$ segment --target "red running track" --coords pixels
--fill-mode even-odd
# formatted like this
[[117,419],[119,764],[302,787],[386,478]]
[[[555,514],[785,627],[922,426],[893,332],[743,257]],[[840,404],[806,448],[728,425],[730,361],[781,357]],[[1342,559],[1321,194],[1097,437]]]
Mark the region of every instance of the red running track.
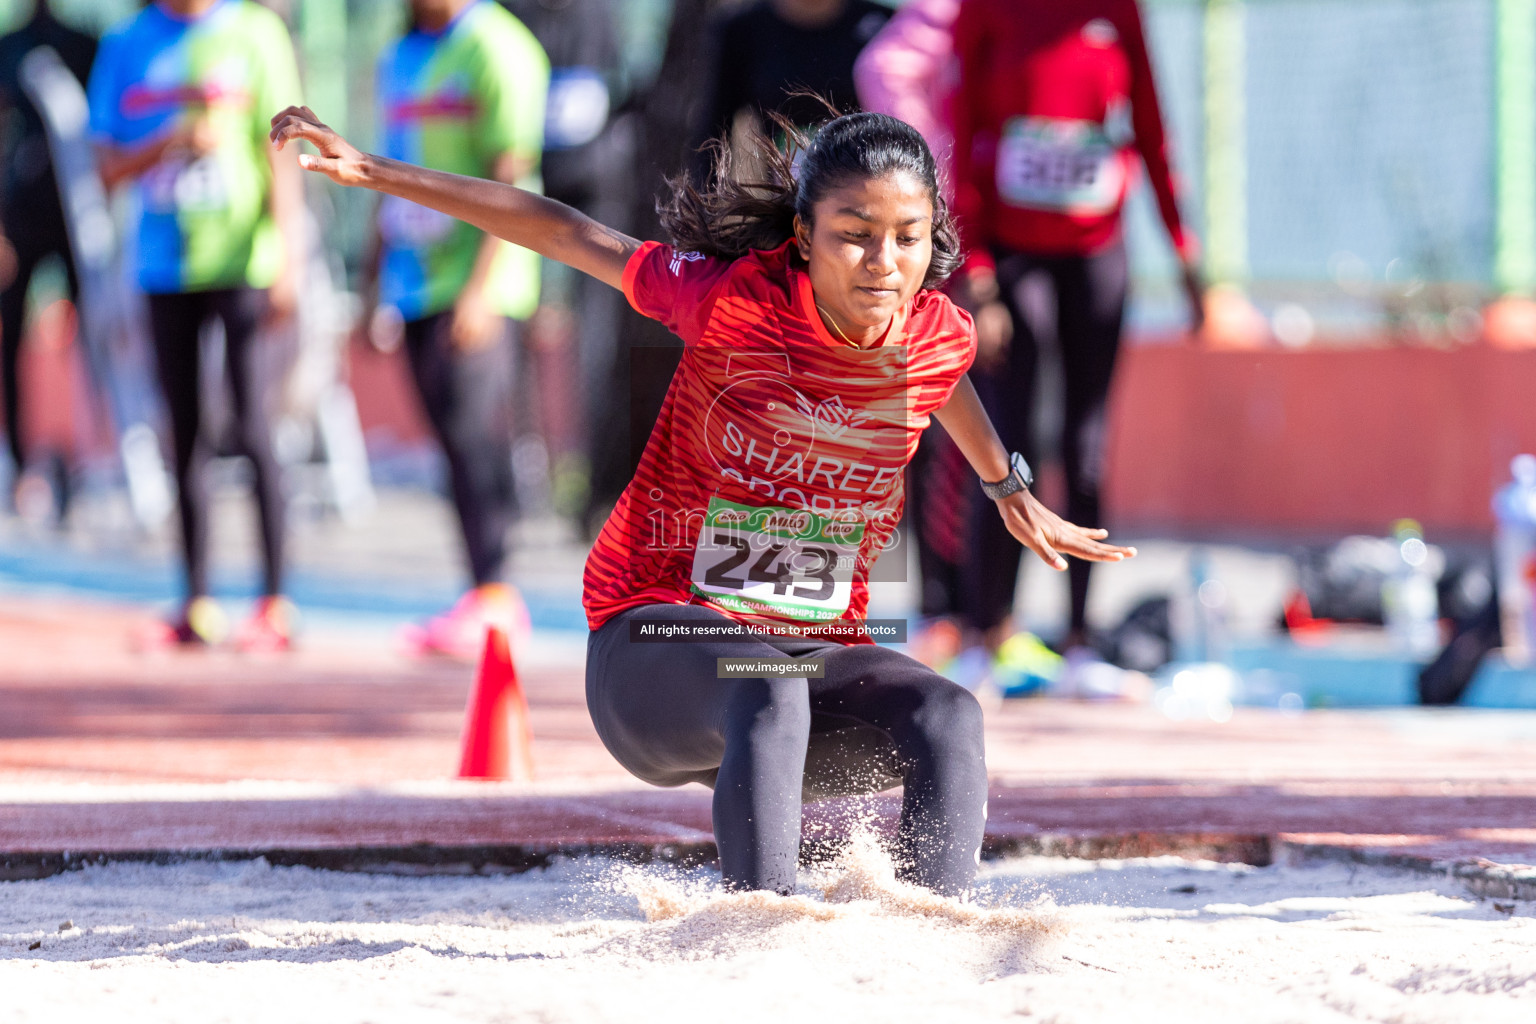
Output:
[[[0,612],[0,873],[58,868],[65,852],[136,856],[269,854],[280,859],[353,867],[388,862],[519,866],[561,850],[619,850],[705,857],[710,849],[709,795],[704,789],[653,790],[628,777],[604,752],[585,714],[579,653],[569,645],[546,646],[521,672],[531,709],[539,778],[531,784],[453,782],[458,736],[473,666],[407,660],[354,637],[320,637],[290,656],[249,658],[226,653],[138,655],[127,642],[141,613],[74,603],[4,599]],[[1172,723],[1145,707],[1018,700],[989,711],[987,743],[993,783],[988,824],[991,848],[1119,855],[1170,852],[1262,861],[1291,849],[1427,864],[1436,861],[1536,864],[1536,713],[1406,710],[1383,712],[1317,711],[1295,716],[1244,708],[1228,723]],[[808,814],[810,835],[827,826],[840,808],[820,807]]]

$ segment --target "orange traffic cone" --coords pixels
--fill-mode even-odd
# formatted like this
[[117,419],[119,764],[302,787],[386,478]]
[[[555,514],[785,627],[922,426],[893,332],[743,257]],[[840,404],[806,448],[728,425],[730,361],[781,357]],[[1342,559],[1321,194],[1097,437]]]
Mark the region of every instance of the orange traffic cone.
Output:
[[468,779],[506,779],[531,780],[533,776],[532,737],[527,704],[511,658],[507,633],[491,626],[487,631],[486,644],[467,707],[458,777]]

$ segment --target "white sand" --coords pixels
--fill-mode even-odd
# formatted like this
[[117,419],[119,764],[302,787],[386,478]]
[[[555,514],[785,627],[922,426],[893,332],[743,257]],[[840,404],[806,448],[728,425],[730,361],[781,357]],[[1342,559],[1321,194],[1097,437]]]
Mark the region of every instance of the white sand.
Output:
[[894,884],[885,863],[865,849],[830,871],[803,874],[802,895],[721,894],[709,874],[587,860],[516,877],[411,877],[331,873],[250,863],[107,866],[33,882],[0,883],[0,1020],[7,1022],[203,1022],[676,1021],[949,1021],[991,1019],[1073,1022],[1536,1021],[1536,906],[1478,901],[1450,880],[1337,865],[1258,869],[1165,859],[1095,862],[1031,858],[984,866],[981,898],[968,906]]

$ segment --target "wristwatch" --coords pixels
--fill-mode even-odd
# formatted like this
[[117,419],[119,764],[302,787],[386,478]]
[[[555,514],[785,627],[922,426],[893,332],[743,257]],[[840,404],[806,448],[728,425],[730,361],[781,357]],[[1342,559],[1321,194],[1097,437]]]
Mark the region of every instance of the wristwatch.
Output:
[[1022,455],[1014,451],[1010,459],[1010,473],[1003,480],[994,483],[982,482],[980,487],[989,499],[999,500],[1033,485],[1033,475],[1029,465]]

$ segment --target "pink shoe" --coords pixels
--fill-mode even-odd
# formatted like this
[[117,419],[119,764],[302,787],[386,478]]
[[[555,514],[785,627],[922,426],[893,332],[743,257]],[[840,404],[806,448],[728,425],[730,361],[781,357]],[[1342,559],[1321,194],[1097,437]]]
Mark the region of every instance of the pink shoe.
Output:
[[486,631],[492,626],[507,632],[514,656],[526,645],[531,632],[531,622],[526,606],[517,590],[506,584],[487,584],[469,591],[447,611],[428,620],[425,624],[406,627],[402,635],[407,652],[417,655],[440,655],[465,660],[477,659],[484,650]]
[[297,613],[293,603],[280,595],[261,598],[251,616],[241,627],[234,638],[234,645],[240,651],[249,653],[264,652],[286,652],[292,650],[294,629]]

